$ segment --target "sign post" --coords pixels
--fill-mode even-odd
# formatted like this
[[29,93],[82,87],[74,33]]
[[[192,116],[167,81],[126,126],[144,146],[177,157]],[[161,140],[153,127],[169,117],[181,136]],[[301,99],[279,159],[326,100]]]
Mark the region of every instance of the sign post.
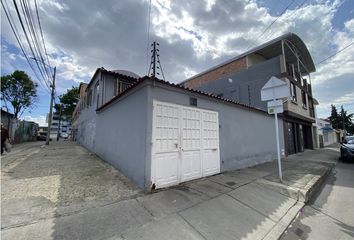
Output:
[[283,103],[282,99],[290,97],[289,88],[287,83],[275,77],[271,77],[266,84],[262,87],[261,92],[261,97],[262,101],[267,101],[268,111],[269,114],[275,114],[275,129],[277,153],[278,164],[279,178],[282,182],[282,174],[281,159],[280,152],[279,133],[278,118],[277,114],[283,112]]

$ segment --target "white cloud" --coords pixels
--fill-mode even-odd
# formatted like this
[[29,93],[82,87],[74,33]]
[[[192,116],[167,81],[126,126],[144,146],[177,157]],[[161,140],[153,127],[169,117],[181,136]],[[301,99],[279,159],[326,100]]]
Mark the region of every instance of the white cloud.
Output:
[[36,116],[27,115],[23,116],[23,119],[27,121],[32,121],[39,124],[39,126],[46,126],[49,124],[46,121],[46,116],[41,116],[37,115],[37,116]]
[[[346,20],[343,30],[334,28],[333,21],[338,9],[344,1],[331,1],[327,0],[309,1],[300,8],[297,0],[273,25],[263,36],[258,39],[259,34],[277,18],[265,7],[260,6],[256,0],[237,0],[233,1],[211,0],[198,1],[180,0],[176,1],[160,0],[152,0],[152,8],[151,41],[156,40],[160,42],[160,57],[167,81],[178,82],[247,50],[250,45],[255,46],[289,31],[296,33],[304,40],[315,62],[319,61],[341,49],[354,40],[354,19]],[[44,36],[46,40],[50,61],[57,69],[58,90],[62,92],[80,81],[88,81],[97,67],[103,66],[108,69],[127,69],[142,75],[146,74],[147,62],[146,50],[147,42],[148,0],[114,1],[107,1],[103,4],[96,0],[78,1],[43,1],[38,1]],[[354,69],[354,45],[317,67],[317,72],[312,75],[313,91],[320,104],[319,108],[325,114],[325,108],[332,102],[340,102],[343,97],[349,102],[354,100],[352,93]],[[13,35],[6,21],[1,21],[2,37],[16,45]],[[14,56],[7,55],[2,62],[2,67],[12,64]],[[21,55],[15,60],[18,64]]]

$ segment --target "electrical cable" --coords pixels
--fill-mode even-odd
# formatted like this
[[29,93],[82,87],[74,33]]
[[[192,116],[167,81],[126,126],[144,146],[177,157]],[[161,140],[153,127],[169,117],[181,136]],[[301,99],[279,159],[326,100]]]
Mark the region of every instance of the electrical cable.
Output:
[[150,38],[150,25],[151,19],[150,21],[151,15],[151,0],[149,2],[148,19],[147,37],[147,41],[146,56],[146,66],[147,67],[145,68],[149,68],[149,70],[147,69],[146,70],[147,73],[148,71],[148,76],[150,71],[149,63],[148,64],[149,58],[149,48],[150,42],[149,44]]
[[47,61],[51,74],[52,78],[53,76],[52,67],[51,67],[47,52],[45,43],[42,30],[41,24],[39,16],[37,4],[37,0],[35,0],[35,6],[37,18],[38,23],[40,31],[40,33],[42,41],[44,48],[45,54]]
[[341,49],[335,53],[331,55],[316,63],[315,65],[319,65],[331,58],[342,52],[346,49],[350,47],[350,46],[354,44],[354,41],[352,42]]
[[[21,15],[19,11],[19,9],[15,0],[13,0],[13,1],[15,8],[17,14],[20,21],[20,24],[24,32],[27,42],[29,46],[30,50],[35,57],[35,54],[30,41],[26,30],[24,26],[24,24],[22,20]],[[43,73],[37,61],[36,62],[37,66],[39,71],[42,76],[44,81],[45,81],[45,78]]]
[[47,76],[47,81],[48,79],[50,83],[50,78],[51,78],[47,68],[45,65],[44,59],[43,58],[42,49],[37,36],[38,34],[36,30],[37,29],[35,23],[32,13],[30,4],[26,1],[23,0],[23,4],[24,4],[28,20],[29,20],[30,25],[30,29],[33,35],[34,42],[37,49],[37,51],[41,60],[42,66]]
[[40,46],[38,42],[38,38],[37,38],[35,29],[34,22],[30,9],[26,2],[23,0],[21,2],[21,6],[28,31],[30,37],[32,41],[33,42],[29,43],[33,48],[35,52],[34,59],[41,59],[40,64],[37,64],[41,66],[41,70],[45,76],[45,82],[48,87],[50,87],[50,76],[44,62],[43,57]]
[[[42,86],[46,91],[50,93],[50,89],[47,88],[40,79],[41,79],[38,75],[38,74],[35,70],[35,69],[31,63],[25,50],[23,44],[20,39],[16,25],[12,22],[14,22],[11,13],[6,9],[9,9],[7,4],[5,0],[5,5],[3,1],[2,1],[1,2],[2,6],[8,21],[12,31],[14,34],[16,40],[26,60],[34,74],[38,80],[37,80]],[[6,8],[5,6],[6,3]]]
[[254,42],[255,43],[250,43],[250,44],[247,48],[248,51],[254,44],[255,46],[255,44],[260,37],[263,36],[264,33],[279,19],[285,12],[294,2],[296,0],[291,0],[293,1],[289,4],[287,6],[278,17],[274,20],[273,21],[270,25],[265,28],[260,35],[257,36]]

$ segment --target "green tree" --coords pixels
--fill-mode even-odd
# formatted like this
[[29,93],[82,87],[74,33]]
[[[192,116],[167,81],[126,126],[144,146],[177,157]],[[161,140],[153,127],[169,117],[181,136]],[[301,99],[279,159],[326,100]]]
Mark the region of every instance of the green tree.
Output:
[[331,107],[331,115],[332,116],[328,117],[328,119],[331,123],[333,128],[337,129],[339,128],[339,124],[341,120],[340,119],[340,115],[338,113],[336,106],[332,104]]
[[11,104],[13,109],[14,116],[17,118],[21,116],[25,109],[29,109],[34,106],[37,99],[37,89],[38,85],[30,79],[30,78],[24,71],[20,71],[16,70],[10,75],[1,76],[1,99],[3,103],[7,109],[7,104]]
[[71,116],[75,108],[78,101],[79,93],[79,88],[77,87],[72,86],[72,88],[67,90],[67,92],[66,93],[59,96],[60,103],[54,106],[57,113],[59,113],[60,109],[60,104],[62,105],[62,115],[67,116]]
[[343,129],[343,126],[345,126],[345,128],[347,131],[351,129],[351,127],[353,124],[352,120],[353,116],[353,114],[348,114],[346,110],[345,110],[343,106],[341,106],[341,112],[339,116],[339,122],[338,120],[339,126],[337,126],[341,129]]

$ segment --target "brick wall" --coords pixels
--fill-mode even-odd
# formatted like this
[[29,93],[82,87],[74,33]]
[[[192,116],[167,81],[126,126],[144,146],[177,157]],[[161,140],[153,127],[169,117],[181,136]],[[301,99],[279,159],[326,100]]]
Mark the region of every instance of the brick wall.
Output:
[[210,81],[217,80],[221,77],[227,75],[234,73],[239,72],[242,70],[247,68],[247,64],[246,57],[239,59],[222,66],[218,68],[189,80],[189,81],[185,82],[185,87],[192,88],[196,88]]

